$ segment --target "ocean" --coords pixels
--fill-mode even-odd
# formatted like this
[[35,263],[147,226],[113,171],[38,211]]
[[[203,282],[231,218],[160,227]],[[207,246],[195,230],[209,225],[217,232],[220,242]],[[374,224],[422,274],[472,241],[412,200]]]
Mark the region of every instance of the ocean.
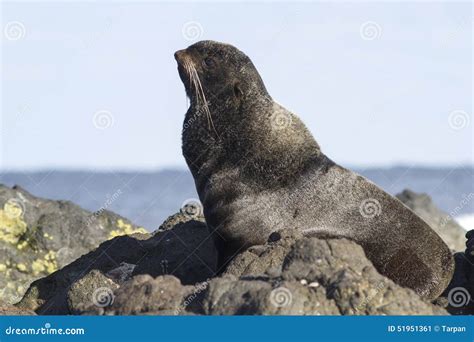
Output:
[[[121,215],[151,231],[157,228],[170,215],[178,211],[183,204],[190,200],[198,198],[191,175],[187,170],[170,170],[152,172],[92,171],[68,171],[8,172],[0,174],[0,183],[9,186],[18,185],[36,196],[52,199],[69,200],[88,210],[96,211],[103,207]],[[431,196],[437,206],[454,217],[465,229],[474,229],[474,167],[462,166],[437,168],[400,166],[388,168],[352,168],[391,194],[396,194],[405,189],[426,193]]]

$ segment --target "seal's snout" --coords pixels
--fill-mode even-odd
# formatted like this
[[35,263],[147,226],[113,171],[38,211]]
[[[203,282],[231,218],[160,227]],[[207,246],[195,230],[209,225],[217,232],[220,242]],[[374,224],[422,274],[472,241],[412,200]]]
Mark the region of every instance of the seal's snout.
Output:
[[174,56],[176,60],[178,63],[182,63],[186,57],[187,53],[186,54],[186,50],[179,50],[175,52]]

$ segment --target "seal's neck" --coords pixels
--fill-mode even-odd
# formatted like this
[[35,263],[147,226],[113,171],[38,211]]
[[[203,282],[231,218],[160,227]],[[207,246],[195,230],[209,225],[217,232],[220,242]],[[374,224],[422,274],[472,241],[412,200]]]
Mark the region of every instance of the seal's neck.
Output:
[[222,170],[238,169],[243,179],[259,184],[264,188],[283,186],[293,179],[295,174],[320,161],[323,156],[317,143],[299,118],[268,97],[258,96],[256,101],[244,101],[238,106],[225,106],[218,108],[210,104],[209,108],[211,113],[213,123],[211,126],[204,112],[193,106],[188,110],[183,128],[183,153],[196,181],[197,187],[205,186],[206,182],[216,173]]

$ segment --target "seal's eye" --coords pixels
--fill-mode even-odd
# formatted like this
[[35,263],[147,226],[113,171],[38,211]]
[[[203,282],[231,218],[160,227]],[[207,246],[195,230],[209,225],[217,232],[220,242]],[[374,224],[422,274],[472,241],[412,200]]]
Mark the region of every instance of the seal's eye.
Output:
[[216,64],[213,58],[208,57],[206,58],[205,58],[203,62],[205,66],[205,67],[210,68],[214,68]]

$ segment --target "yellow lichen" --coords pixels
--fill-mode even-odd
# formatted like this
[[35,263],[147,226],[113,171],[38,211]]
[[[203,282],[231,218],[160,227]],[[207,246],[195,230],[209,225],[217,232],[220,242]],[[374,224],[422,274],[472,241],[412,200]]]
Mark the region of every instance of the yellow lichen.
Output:
[[51,240],[54,238],[47,233],[44,233],[43,236],[45,238]]
[[44,272],[46,268],[45,269],[44,261],[40,259],[36,259],[38,260],[33,261],[32,266],[32,270],[34,275],[37,275]]
[[33,260],[32,267],[33,275],[38,275],[42,273],[44,273],[49,274],[55,272],[58,268],[56,258],[56,253],[53,251],[49,251],[49,252],[45,254],[43,258],[39,258],[34,261]]
[[22,250],[24,248],[28,245],[28,242],[25,240],[26,241],[18,242],[16,246],[18,250]]
[[0,264],[0,272],[5,272],[7,269],[7,265],[4,264]]
[[17,244],[21,236],[25,233],[27,229],[27,225],[22,216],[23,210],[19,204],[14,201],[8,201],[4,204],[3,209],[0,209],[0,241],[2,241],[13,244]]
[[124,220],[120,219],[117,222],[117,229],[113,230],[109,233],[109,239],[119,236],[128,235],[136,233],[147,233],[147,232],[144,228],[140,227],[134,229],[132,225],[123,221]]
[[16,267],[19,271],[24,272],[28,271],[27,270],[27,268],[25,264],[21,263],[20,263],[16,265]]

